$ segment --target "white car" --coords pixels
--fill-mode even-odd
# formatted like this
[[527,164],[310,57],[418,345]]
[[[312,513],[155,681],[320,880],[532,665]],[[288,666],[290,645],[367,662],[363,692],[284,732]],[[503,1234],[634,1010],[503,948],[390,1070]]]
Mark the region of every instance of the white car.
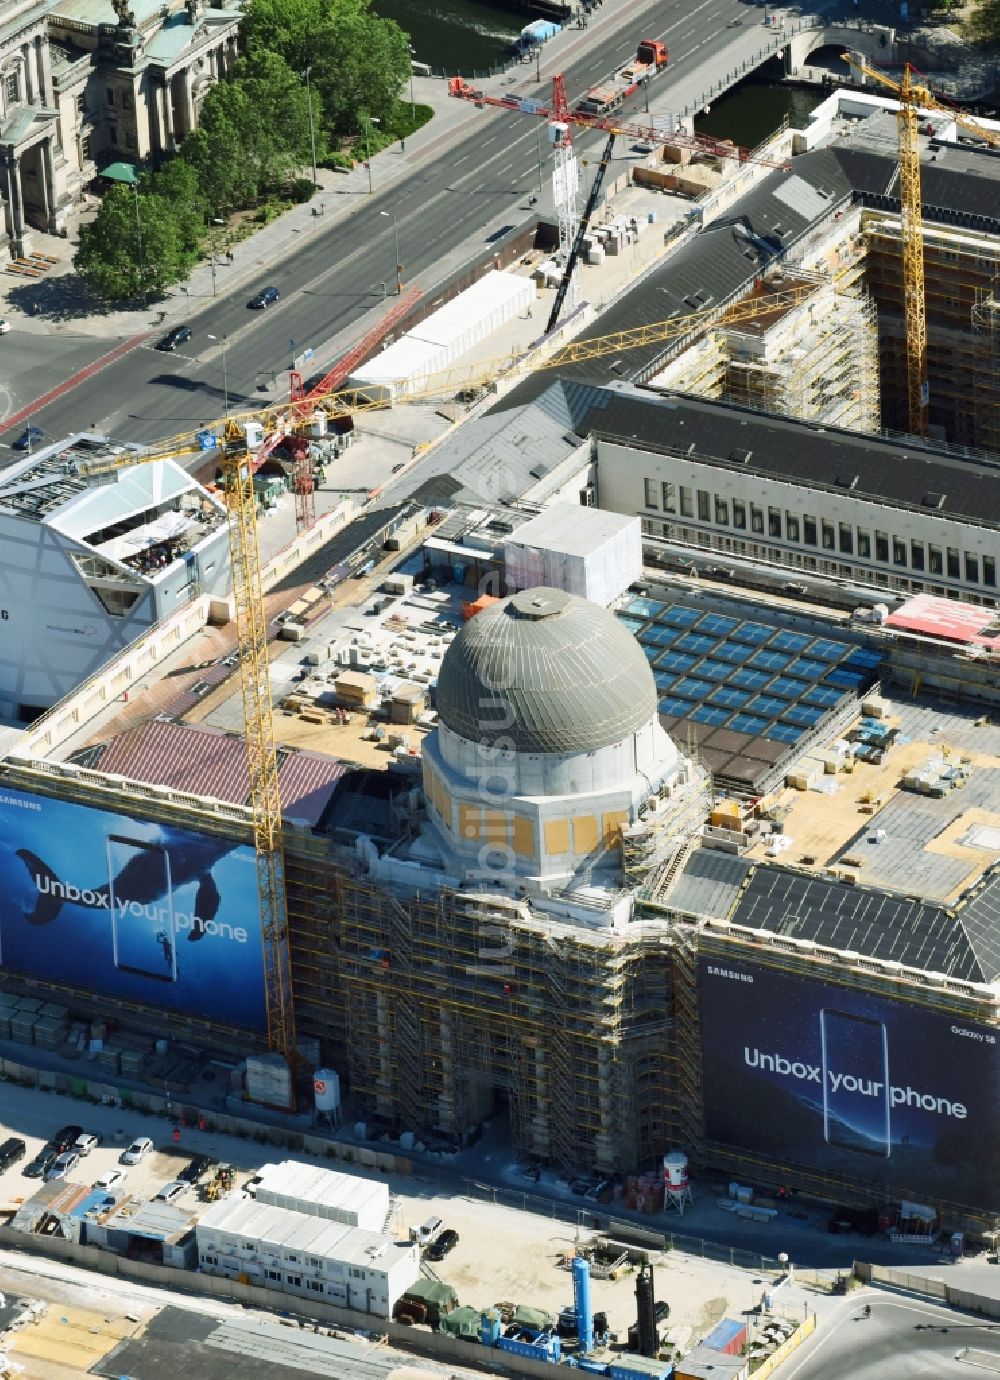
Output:
[[119,1188],[127,1180],[127,1174],[123,1169],[113,1168],[102,1175],[94,1182],[94,1189],[111,1192]]
[[5,319],[0,319],[0,335],[4,335],[10,332],[11,328],[11,325],[9,321]]
[[123,1152],[120,1158],[120,1162],[125,1165],[132,1165],[137,1164],[150,1152],[154,1149],[152,1139],[141,1137],[132,1142],[130,1146]]
[[168,1203],[174,1202],[178,1198],[185,1192],[188,1186],[185,1182],[179,1181],[173,1181],[165,1185],[156,1193],[154,1201]]
[[102,1138],[99,1134],[85,1133],[78,1137],[72,1148],[82,1157],[89,1155],[91,1151],[101,1143]]
[[75,1150],[69,1150],[59,1155],[46,1172],[45,1176],[46,1182],[59,1178],[66,1177],[76,1166],[79,1162],[80,1156]]

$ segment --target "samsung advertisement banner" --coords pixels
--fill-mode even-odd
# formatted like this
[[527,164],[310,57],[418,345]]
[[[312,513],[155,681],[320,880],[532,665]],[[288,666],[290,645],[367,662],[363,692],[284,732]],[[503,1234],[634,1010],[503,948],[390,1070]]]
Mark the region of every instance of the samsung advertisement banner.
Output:
[[265,1027],[263,961],[255,855],[251,847],[172,826],[160,825],[12,789],[0,790],[0,968],[257,1030]]
[[880,1185],[886,1196],[941,1199],[1000,1213],[1000,1065],[995,1031],[912,1006],[748,964],[703,958],[700,965],[701,1017],[706,1134],[714,1142]]

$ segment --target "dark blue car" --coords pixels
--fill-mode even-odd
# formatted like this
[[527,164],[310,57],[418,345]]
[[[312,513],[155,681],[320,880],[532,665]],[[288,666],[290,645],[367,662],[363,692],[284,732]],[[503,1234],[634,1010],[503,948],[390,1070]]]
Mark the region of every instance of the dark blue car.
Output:
[[279,299],[279,292],[277,288],[272,285],[265,288],[248,301],[248,306],[252,309],[263,309]]
[[13,442],[12,449],[16,451],[29,451],[43,442],[44,438],[44,431],[36,426],[28,426],[17,439]]

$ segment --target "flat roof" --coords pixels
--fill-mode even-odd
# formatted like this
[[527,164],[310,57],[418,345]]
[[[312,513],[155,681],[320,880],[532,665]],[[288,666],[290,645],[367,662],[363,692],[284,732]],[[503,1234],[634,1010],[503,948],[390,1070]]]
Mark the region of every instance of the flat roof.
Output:
[[287,1160],[262,1166],[259,1171],[258,1195],[263,1190],[315,1205],[358,1212],[373,1204],[388,1208],[389,1192],[387,1184],[382,1181],[350,1175],[298,1161]]
[[571,503],[557,503],[517,528],[504,538],[505,545],[521,545],[581,557],[589,555],[626,529],[641,524],[638,517]]
[[915,632],[1000,653],[1000,618],[995,610],[921,593],[910,598],[887,618],[886,626],[903,631]]
[[409,1243],[398,1243],[390,1236],[353,1227],[335,1221],[288,1209],[259,1203],[241,1196],[224,1199],[210,1206],[200,1217],[197,1230],[223,1231],[282,1248],[290,1248],[343,1263],[387,1270],[401,1259],[413,1257],[414,1247]]

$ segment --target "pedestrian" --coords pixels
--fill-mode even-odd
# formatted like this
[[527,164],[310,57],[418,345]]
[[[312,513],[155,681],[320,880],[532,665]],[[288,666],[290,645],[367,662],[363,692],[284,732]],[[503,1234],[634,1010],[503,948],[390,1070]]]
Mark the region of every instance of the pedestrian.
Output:
[[401,137],[400,141],[401,145],[401,152],[405,152],[405,137]]

